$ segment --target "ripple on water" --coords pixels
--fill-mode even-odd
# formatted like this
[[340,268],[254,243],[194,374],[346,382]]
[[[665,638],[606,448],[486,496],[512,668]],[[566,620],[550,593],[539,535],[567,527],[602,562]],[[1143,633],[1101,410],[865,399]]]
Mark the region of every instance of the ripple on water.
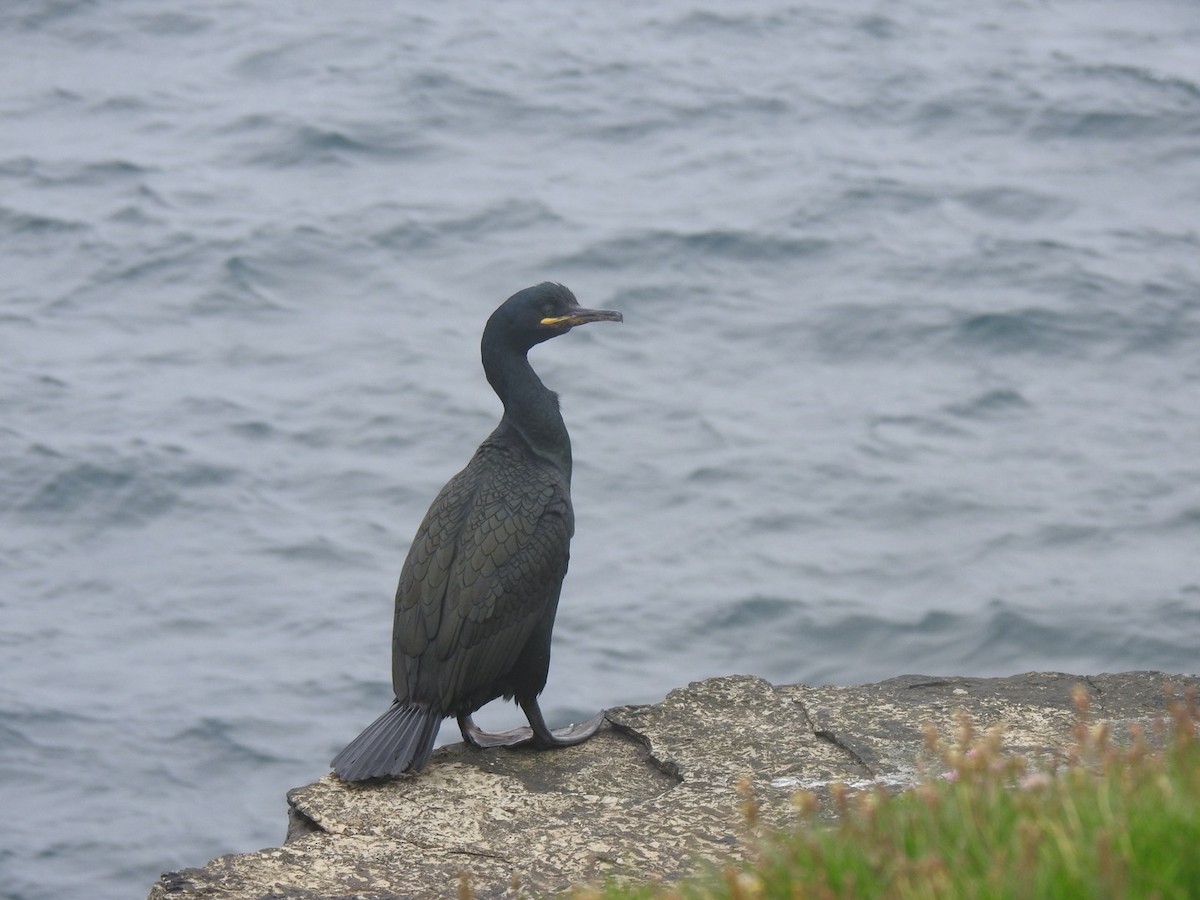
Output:
[[16,499],[15,508],[32,522],[87,524],[99,528],[143,525],[166,514],[194,492],[222,488],[237,476],[231,467],[192,460],[184,450],[168,447],[142,447],[120,454],[107,447],[98,448],[89,455],[80,451],[62,452],[35,445],[24,462],[25,475],[21,496]]
[[523,285],[550,278],[627,313],[624,327],[582,332],[538,350],[534,365],[561,397],[576,449],[577,530],[546,709],[581,711],[659,696],[692,677],[750,671],[777,681],[855,683],[915,671],[977,675],[1043,670],[1195,669],[1200,623],[1197,388],[1200,384],[1200,157],[1195,18],[1185,4],[1019,4],[724,4],[507,5],[482,18],[463,5],[309,4],[299,16],[238,0],[176,8],[151,0],[26,0],[4,13],[0,50],[19,77],[0,80],[0,611],[0,748],[5,746],[0,884],[28,899],[143,896],[160,871],[278,842],[283,791],[323,773],[325,760],[387,703],[390,598],[410,535],[437,489],[495,423],[498,408],[478,372],[478,330],[492,305]]

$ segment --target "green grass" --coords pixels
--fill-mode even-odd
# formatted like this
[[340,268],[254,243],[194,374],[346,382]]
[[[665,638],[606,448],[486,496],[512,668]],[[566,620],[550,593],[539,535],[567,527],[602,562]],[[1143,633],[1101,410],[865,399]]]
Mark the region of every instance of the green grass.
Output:
[[[956,746],[944,746],[931,734],[929,747],[942,761],[941,772],[905,792],[835,790],[836,822],[818,819],[816,797],[801,794],[796,799],[802,818],[799,827],[759,838],[751,864],[717,871],[704,879],[673,886],[611,886],[603,892],[576,890],[576,897],[641,898],[1049,898],[1200,897],[1200,716],[1195,695],[1171,705],[1171,721],[1163,726],[1161,750],[1153,750],[1140,732],[1123,748],[1112,741],[1106,726],[1088,726],[1086,693],[1076,695],[1080,716],[1074,748],[1054,767],[1037,767],[1004,752],[1000,731],[974,736],[969,720],[961,720],[961,738]],[[751,803],[747,817],[754,826],[755,810]]]

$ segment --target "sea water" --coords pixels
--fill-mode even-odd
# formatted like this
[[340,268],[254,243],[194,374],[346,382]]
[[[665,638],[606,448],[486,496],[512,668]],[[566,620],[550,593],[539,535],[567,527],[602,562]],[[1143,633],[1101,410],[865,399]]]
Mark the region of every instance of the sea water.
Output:
[[[748,672],[779,682],[856,683],[907,673],[993,675],[1036,669],[1197,671],[1200,614],[1200,16],[1189,2],[874,2],[389,4],[29,0],[0,11],[0,895],[31,900],[142,897],[159,872],[281,842],[287,789],[323,775],[330,757],[388,705],[391,599],[405,550],[430,500],[495,424],[501,410],[478,365],[478,336],[489,312],[514,291],[545,279],[566,282],[585,305],[621,309],[625,323],[592,325],[535,349],[530,359],[561,400],[574,445],[577,528],[543,707],[555,726],[615,705],[653,701],[694,678]],[[510,705],[483,712],[488,728],[522,721]]]

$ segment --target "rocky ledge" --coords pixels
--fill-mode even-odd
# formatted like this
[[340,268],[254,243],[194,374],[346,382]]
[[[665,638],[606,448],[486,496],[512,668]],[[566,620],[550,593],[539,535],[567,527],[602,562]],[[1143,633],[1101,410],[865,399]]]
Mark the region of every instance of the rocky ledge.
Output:
[[1200,688],[1200,678],[1140,672],[1091,676],[1039,673],[997,679],[909,676],[857,687],[774,686],[756,677],[735,676],[710,679],[671,692],[661,704],[611,709],[601,733],[582,746],[553,752],[473,749],[460,744],[439,749],[424,774],[352,786],[332,776],[289,792],[289,829],[284,847],[222,857],[202,867],[168,873],[152,888],[149,899],[214,896],[234,900],[336,900],[455,896],[465,876],[477,898],[542,895],[614,876],[644,880],[681,878],[705,860],[722,861],[738,855],[747,836],[745,798],[752,790],[767,822],[782,823],[792,814],[791,795],[808,789],[828,805],[830,784],[910,784],[925,764],[924,724],[953,741],[960,710],[982,730],[1002,723],[1008,750],[1029,755],[1055,755],[1071,742],[1077,716],[1072,693],[1081,684],[1089,695],[1091,720],[1110,722],[1118,739],[1132,724],[1151,724],[1165,713],[1165,686]]

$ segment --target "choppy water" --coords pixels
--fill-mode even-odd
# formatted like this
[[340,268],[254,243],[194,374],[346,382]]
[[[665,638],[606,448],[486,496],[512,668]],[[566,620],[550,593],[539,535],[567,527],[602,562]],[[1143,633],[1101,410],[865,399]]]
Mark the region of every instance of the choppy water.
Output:
[[[1200,611],[1200,13],[1188,2],[845,3],[445,4],[410,13],[378,3],[212,3],[169,9],[151,0],[32,0],[0,11],[0,790],[0,895],[9,898],[141,897],[159,872],[281,840],[285,789],[321,776],[329,757],[387,704],[390,597],[408,541],[430,499],[492,427],[500,409],[478,370],[478,334],[489,311],[513,291],[546,278],[567,282],[586,304],[623,309],[624,326],[594,326],[537,349],[532,360],[562,400],[575,445],[577,530],[545,706],[556,722],[622,703],[652,701],[691,678],[746,671],[779,681],[860,682],[912,671],[994,675],[1032,669],[1197,671]],[[516,723],[515,710],[498,710],[484,724]]]

